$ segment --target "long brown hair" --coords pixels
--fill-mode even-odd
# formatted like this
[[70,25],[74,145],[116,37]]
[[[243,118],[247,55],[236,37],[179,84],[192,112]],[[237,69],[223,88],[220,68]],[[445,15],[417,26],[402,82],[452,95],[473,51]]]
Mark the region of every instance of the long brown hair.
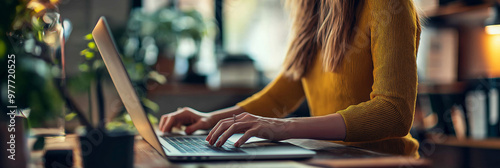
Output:
[[284,63],[284,74],[294,80],[300,79],[306,72],[312,62],[312,58],[316,55],[320,48],[325,56],[322,57],[324,64],[324,69],[328,71],[335,71],[341,62],[345,54],[352,35],[351,31],[356,21],[356,10],[360,0],[287,0],[286,5],[289,9],[292,20],[291,41],[287,53],[287,57]]

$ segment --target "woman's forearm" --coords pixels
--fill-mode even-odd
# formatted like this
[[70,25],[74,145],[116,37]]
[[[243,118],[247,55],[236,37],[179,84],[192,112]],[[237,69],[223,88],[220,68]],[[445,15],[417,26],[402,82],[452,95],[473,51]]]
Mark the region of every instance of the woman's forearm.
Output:
[[311,139],[334,140],[344,140],[346,135],[346,128],[345,123],[343,117],[339,114],[330,114],[330,115],[314,117],[295,118],[291,118],[287,131],[290,137],[287,138],[305,138]]
[[[346,133],[346,128],[345,123],[343,117],[339,114],[330,114],[330,115],[314,117],[294,118],[283,119],[287,121],[288,125],[285,129],[285,139],[300,138],[314,139],[331,140],[344,140]],[[241,107],[237,106],[233,106],[228,108],[222,109],[209,113],[210,117],[210,121],[214,126],[219,121],[223,119],[231,117],[234,115],[238,115],[246,111]]]

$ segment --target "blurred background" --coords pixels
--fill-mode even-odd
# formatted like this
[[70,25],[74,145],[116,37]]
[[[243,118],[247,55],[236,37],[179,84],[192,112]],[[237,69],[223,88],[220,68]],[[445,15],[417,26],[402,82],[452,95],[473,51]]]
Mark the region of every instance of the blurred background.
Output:
[[[60,15],[73,23],[71,35],[66,42],[66,71],[68,78],[68,85],[72,84],[71,77],[80,75],[82,59],[79,53],[87,47],[88,41],[82,39],[92,30],[99,16],[105,16],[108,20],[119,48],[126,59],[128,57],[143,63],[145,71],[153,71],[167,79],[162,83],[147,78],[149,72],[137,73],[138,80],[147,81],[138,85],[143,96],[155,104],[147,108],[156,119],[163,114],[175,111],[178,107],[191,107],[201,111],[207,112],[231,106],[258,91],[273,79],[279,72],[285,55],[289,25],[288,15],[284,9],[284,1],[276,0],[206,0],[202,1],[194,0],[136,0],[117,3],[113,0],[90,0],[86,1],[61,1],[59,7]],[[105,111],[110,114],[107,120],[112,120],[125,112],[112,83],[108,80],[104,80],[104,97],[106,104]],[[76,92],[72,96],[77,97],[79,104],[82,108],[88,106],[88,95],[83,92]],[[307,106],[305,102],[303,107],[295,115],[308,116]],[[137,67],[131,67],[129,71],[132,75],[138,71]]]
[[[88,43],[81,38],[89,33],[100,15],[107,17],[117,41],[124,49],[123,55],[130,53],[136,57],[153,54],[149,67],[167,78],[165,84],[147,83],[147,94],[149,98],[158,104],[161,113],[173,112],[179,107],[189,106],[202,111],[210,111],[230,106],[250,95],[264,86],[279,72],[281,63],[284,59],[288,32],[289,28],[287,14],[283,9],[283,2],[278,0],[274,1],[262,0],[236,0],[232,1],[210,0],[201,1],[195,0],[180,0],[176,1],[160,0],[143,0],[127,1],[118,4],[114,0],[63,1],[59,8],[61,15],[69,19],[74,24],[71,36],[67,42],[66,53],[75,53],[67,59],[67,72],[68,76],[79,74],[78,64],[82,62],[78,54]],[[175,17],[178,12],[195,16]],[[188,35],[178,35],[179,31]]]
[[[105,113],[104,118],[112,128],[131,124],[130,118],[125,111],[100,58],[90,34],[100,15],[107,18],[128,71],[152,122],[156,123],[159,116],[174,111],[179,107],[190,107],[207,112],[231,106],[260,90],[279,73],[286,52],[290,23],[282,0],[69,0],[20,1],[35,13],[15,14],[13,25],[29,25],[15,28],[16,32],[24,32],[23,43],[17,46],[33,57],[47,59],[40,61],[27,59],[25,78],[40,77],[42,82],[54,84],[53,92],[63,92],[50,97],[51,102],[45,102],[34,94],[20,95],[18,102],[24,100],[24,113],[36,116],[46,116],[55,111],[54,117],[32,117],[32,127],[62,127],[62,134],[71,132],[82,123],[81,115],[94,125],[99,122],[100,113]],[[500,85],[500,6],[496,0],[415,0],[424,23],[417,60],[419,79],[417,106],[412,134],[421,142],[422,155],[426,156],[426,144],[453,144],[475,146],[485,148],[500,148],[500,102],[498,90]],[[39,93],[41,84],[26,79],[28,93]],[[307,101],[291,116],[308,116]],[[52,44],[50,33],[58,32],[58,39]],[[8,40],[13,41],[12,35]],[[47,73],[33,73],[42,71]]]

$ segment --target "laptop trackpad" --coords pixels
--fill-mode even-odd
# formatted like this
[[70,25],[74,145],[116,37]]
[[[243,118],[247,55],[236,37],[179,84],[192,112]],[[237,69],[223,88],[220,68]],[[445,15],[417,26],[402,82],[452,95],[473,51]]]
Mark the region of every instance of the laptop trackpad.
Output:
[[[241,149],[250,149],[258,147],[261,148],[263,147],[268,148],[274,148],[287,147],[294,146],[289,143],[285,142],[281,142],[273,141],[266,139],[255,137],[251,137],[250,139],[245,142],[246,143],[240,146]],[[243,134],[235,134],[229,138],[229,142],[230,141],[234,143],[240,139]]]
[[[294,155],[307,154],[311,155],[315,153],[313,152],[305,149],[294,145],[287,142],[273,142],[269,140],[255,137],[252,137],[244,144],[240,147],[240,149],[253,156],[261,155],[274,156],[274,155],[283,157],[289,155]],[[236,134],[229,138],[230,141],[235,142],[244,134]]]
[[[265,141],[269,142],[269,140],[261,138],[255,137],[251,137],[250,139],[246,141],[246,144],[251,143],[261,142]],[[234,143],[238,141],[243,135],[244,134],[235,134],[231,136],[228,140]]]

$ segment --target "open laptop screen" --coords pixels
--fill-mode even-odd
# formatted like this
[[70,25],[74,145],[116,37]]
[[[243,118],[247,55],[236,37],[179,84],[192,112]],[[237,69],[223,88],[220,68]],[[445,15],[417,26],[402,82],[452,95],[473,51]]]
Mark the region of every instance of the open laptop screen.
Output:
[[134,124],[140,135],[162,155],[166,157],[166,155],[161,145],[153,128],[150,123],[137,95],[123,64],[110,30],[105,18],[101,17],[92,32],[96,44],[112,79],[113,82],[126,109],[130,115]]

